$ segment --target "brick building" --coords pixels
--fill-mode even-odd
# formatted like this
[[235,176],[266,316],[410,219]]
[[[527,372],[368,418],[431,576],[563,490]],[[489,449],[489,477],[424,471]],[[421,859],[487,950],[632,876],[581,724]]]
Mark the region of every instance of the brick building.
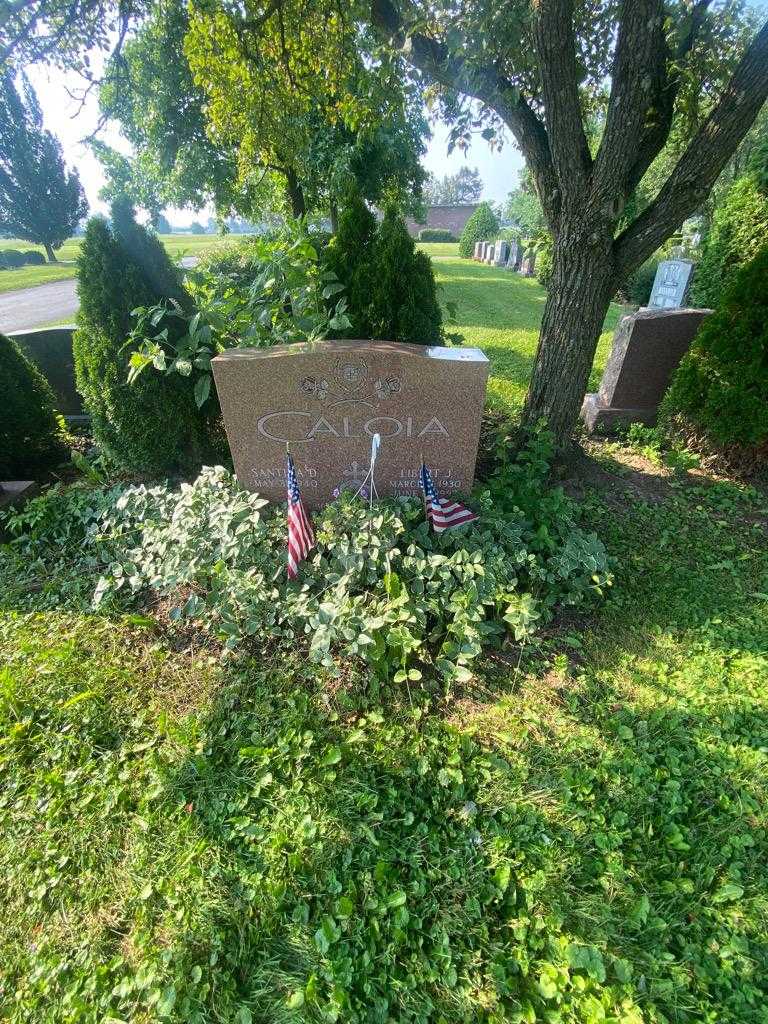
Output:
[[438,205],[427,207],[427,220],[423,223],[418,223],[411,218],[406,221],[409,233],[414,237],[418,237],[419,231],[426,227],[447,229],[458,239],[467,221],[480,204],[462,204],[460,205]]

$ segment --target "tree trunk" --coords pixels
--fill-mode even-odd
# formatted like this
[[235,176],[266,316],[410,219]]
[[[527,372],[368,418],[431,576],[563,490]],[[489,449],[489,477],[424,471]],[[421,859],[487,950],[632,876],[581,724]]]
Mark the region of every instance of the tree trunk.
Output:
[[294,171],[290,167],[285,171],[286,179],[286,189],[293,217],[299,219],[306,215],[306,207],[305,200],[302,188]]
[[610,235],[597,244],[593,234],[588,244],[583,231],[566,231],[556,240],[553,255],[553,272],[545,305],[535,363],[523,415],[524,425],[531,426],[544,417],[560,448],[566,447],[583,401],[598,341],[614,289]]
[[331,200],[330,205],[330,211],[331,233],[335,236],[338,232],[338,223],[339,211],[338,204],[335,200]]
[[46,251],[47,257],[49,263],[54,263],[58,262],[53,248],[50,244],[44,242],[44,247]]

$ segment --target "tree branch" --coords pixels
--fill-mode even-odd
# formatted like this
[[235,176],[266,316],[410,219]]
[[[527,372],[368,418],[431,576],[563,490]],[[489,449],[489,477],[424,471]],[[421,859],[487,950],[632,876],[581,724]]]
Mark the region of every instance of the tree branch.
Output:
[[570,183],[567,193],[572,201],[581,205],[591,171],[592,161],[583,125],[578,88],[579,75],[576,60],[576,49],[573,24],[573,0],[534,0],[534,38],[538,54],[547,129],[554,168],[560,183]]
[[[618,36],[611,74],[612,84],[604,133],[595,162],[595,193],[599,201],[612,207],[604,212],[615,217],[632,191],[632,172],[637,163],[639,142],[644,138],[649,119],[661,129],[666,119],[654,106],[664,94],[667,83],[667,62],[669,52],[664,33],[664,6],[662,0],[622,0]],[[654,140],[662,135],[661,131],[654,133]],[[645,146],[651,148],[646,137]]]
[[768,95],[768,20],[749,45],[719,101],[693,139],[655,200],[614,242],[614,252],[617,280],[622,279],[647,258],[700,206],[733,152],[750,127]]
[[[668,69],[666,83],[661,89],[652,105],[649,122],[646,126],[637,148],[635,161],[629,173],[626,185],[626,196],[631,195],[660,151],[665,145],[672,127],[675,103],[682,81],[682,63],[694,45],[703,25],[707,9],[713,0],[699,0],[692,10],[688,32],[680,41],[674,58],[674,66]],[[665,44],[665,59],[670,63],[673,59]]]
[[542,122],[515,86],[491,66],[477,67],[451,53],[445,44],[420,32],[409,33],[398,10],[390,0],[371,0],[371,20],[374,27],[388,38],[410,64],[427,75],[439,84],[480,101],[495,111],[505,122],[514,136],[534,177],[541,202],[550,226],[554,227],[559,219],[560,192],[551,154],[548,134]]

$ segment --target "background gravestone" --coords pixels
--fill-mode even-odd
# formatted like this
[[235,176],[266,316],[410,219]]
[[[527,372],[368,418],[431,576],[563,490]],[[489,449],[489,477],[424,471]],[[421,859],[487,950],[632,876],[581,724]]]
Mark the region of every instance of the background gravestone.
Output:
[[494,264],[497,266],[503,266],[507,261],[509,249],[509,243],[505,240],[497,240],[495,244]]
[[510,243],[506,265],[506,269],[513,270],[518,270],[519,252],[519,247],[517,242],[514,241]]
[[479,261],[481,248],[483,243],[479,241],[474,244],[473,259]]
[[671,259],[660,262],[657,269],[649,301],[648,308],[657,309],[675,309],[683,307],[691,282],[694,266],[693,262],[687,260]]
[[431,347],[382,341],[328,341],[275,346],[263,349],[231,349],[211,361],[237,477],[243,486],[273,500],[284,501],[286,441],[290,442],[302,492],[311,509],[333,501],[334,492],[346,486],[356,491],[368,470],[373,433],[382,435],[376,470],[376,486],[380,496],[419,494],[418,474],[422,453],[442,496],[472,488],[489,364],[480,349]]
[[644,309],[623,318],[618,325],[614,334],[611,352],[598,393],[586,394],[580,414],[590,432],[601,426],[608,429],[618,422],[638,422],[654,424],[659,404],[667,390],[672,374],[689,348],[703,320],[712,311],[699,309],[657,310]]
[[495,247],[494,243],[489,242],[486,250],[485,261],[488,265],[493,264],[495,256]]
[[521,269],[521,274],[526,277],[533,277],[535,270],[535,264],[536,256],[535,252],[531,252],[522,260]]

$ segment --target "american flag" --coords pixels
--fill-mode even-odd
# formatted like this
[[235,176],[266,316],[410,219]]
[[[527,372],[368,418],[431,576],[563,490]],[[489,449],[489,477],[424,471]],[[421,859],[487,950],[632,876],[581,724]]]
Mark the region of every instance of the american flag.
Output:
[[477,515],[458,502],[439,497],[436,490],[430,472],[422,461],[420,473],[420,484],[424,494],[427,520],[432,523],[433,529],[438,532],[465,524],[476,519]]
[[301,497],[292,456],[288,453],[287,458],[288,538],[288,555],[287,574],[289,579],[296,579],[298,574],[298,565],[315,545],[315,539],[312,521]]

